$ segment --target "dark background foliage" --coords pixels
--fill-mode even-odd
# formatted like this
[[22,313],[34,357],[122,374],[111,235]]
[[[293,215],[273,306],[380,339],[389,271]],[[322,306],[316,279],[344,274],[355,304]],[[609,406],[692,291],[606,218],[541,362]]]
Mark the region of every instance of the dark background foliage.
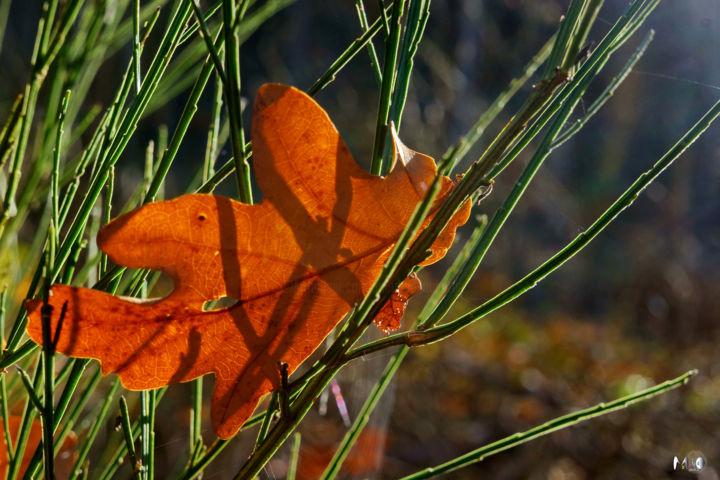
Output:
[[[539,478],[576,480],[590,478],[682,478],[672,470],[672,460],[699,451],[709,463],[699,478],[716,479],[720,468],[720,237],[720,129],[715,125],[627,211],[579,256],[518,301],[442,343],[418,349],[409,356],[344,471],[348,478],[392,478],[447,460],[479,446],[570,411],[625,394],[696,368],[701,372],[688,386],[647,403],[552,435],[452,474],[452,478]],[[485,300],[536,266],[585,228],[637,175],[648,168],[720,94],[720,2],[716,0],[665,0],[651,16],[639,35],[608,65],[583,102],[586,107],[614,75],[648,28],[656,29],[655,41],[613,99],[580,133],[551,156],[497,240],[468,291],[452,314],[459,314]],[[410,147],[437,157],[459,138],[551,35],[567,1],[436,0],[418,58],[400,134]],[[296,2],[262,26],[242,47],[243,90],[250,102],[262,82],[283,82],[307,88],[359,31],[352,2]],[[368,165],[375,122],[377,89],[365,54],[353,60],[317,99],[329,113],[360,163]],[[14,1],[0,59],[0,111],[4,117],[26,81],[39,4]],[[331,394],[324,416],[314,412],[302,426],[301,476],[312,478],[321,471],[345,429]],[[141,177],[145,142],[156,137],[159,124],[174,128],[187,92],[143,120],[138,138],[118,165],[120,199],[128,197]],[[175,387],[163,402],[167,415],[159,416],[157,461],[170,469],[185,438],[187,388]],[[179,194],[200,165],[212,101],[208,95],[170,175],[166,196]],[[338,381],[352,416],[390,354],[383,352],[345,368]],[[87,104],[108,104],[131,52],[129,46],[104,65]],[[522,168],[515,164],[499,178],[492,196],[477,212],[491,215]],[[627,2],[607,0],[591,39],[599,40]],[[247,454],[240,444],[206,478],[225,478]],[[267,479],[285,476],[286,451],[264,471]],[[518,106],[529,85],[490,129],[488,140]],[[447,264],[441,262],[422,277],[427,291]],[[233,181],[227,181],[220,191],[235,196]],[[377,15],[375,2],[367,2],[371,19]],[[220,158],[232,155],[228,144]]]

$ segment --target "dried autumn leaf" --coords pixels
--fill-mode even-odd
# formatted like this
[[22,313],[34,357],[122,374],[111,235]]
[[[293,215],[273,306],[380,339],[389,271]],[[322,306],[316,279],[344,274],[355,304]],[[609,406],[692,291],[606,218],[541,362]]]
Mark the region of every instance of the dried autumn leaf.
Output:
[[404,313],[409,298],[421,289],[421,284],[417,276],[413,273],[404,280],[402,284],[398,287],[374,319],[374,324],[386,334],[399,328],[401,319]]
[[[310,354],[375,281],[412,212],[437,174],[433,159],[408,149],[396,140],[394,167],[385,178],[368,174],[356,164],[324,110],[307,95],[291,87],[273,84],[261,88],[255,101],[252,129],[255,176],[265,198],[260,204],[248,205],[215,195],[187,195],[171,200],[147,205],[113,220],[98,234],[98,245],[116,263],[130,267],[161,270],[173,278],[175,290],[166,298],[142,301],[114,296],[94,290],[58,285],[51,287],[53,333],[64,303],[68,303],[56,350],[72,356],[100,359],[104,373],[116,372],[126,388],[137,390],[155,388],[213,373],[216,379],[211,408],[212,426],[221,438],[231,437],[251,414],[260,397],[279,386],[277,362],[287,362],[290,374]],[[433,263],[443,256],[453,241],[455,229],[468,219],[470,205],[464,205],[432,246],[432,254],[423,264]],[[29,316],[28,335],[39,344],[42,340],[39,299],[27,302]],[[238,300],[231,307],[203,311],[205,302],[227,296]],[[443,177],[441,197],[452,188],[452,180]]]

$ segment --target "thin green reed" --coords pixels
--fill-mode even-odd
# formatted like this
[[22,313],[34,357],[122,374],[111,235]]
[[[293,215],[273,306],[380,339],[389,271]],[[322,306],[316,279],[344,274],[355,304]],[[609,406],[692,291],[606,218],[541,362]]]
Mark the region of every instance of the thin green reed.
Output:
[[[371,67],[376,81],[379,87],[382,83],[382,73],[380,69],[380,63],[373,43],[370,40],[367,45],[368,55],[369,53]],[[356,0],[356,9],[361,27],[364,34],[370,29],[364,6],[363,0]]]
[[241,99],[240,53],[240,43],[236,25],[242,20],[247,4],[247,0],[242,0],[238,3],[234,0],[223,0],[223,35],[225,39],[225,65],[226,79],[225,83],[226,95],[226,101],[231,130],[230,134],[234,157],[236,162],[235,166],[240,200],[245,203],[253,204],[253,197],[251,183],[250,165],[246,158],[245,151],[245,136],[242,116]]
[[390,22],[390,35],[386,38],[382,74],[382,79],[373,147],[371,159],[371,174],[379,175],[384,173],[383,154],[385,146],[392,95],[396,71],[396,62],[400,41],[402,25],[401,21],[406,0],[395,0],[392,9],[392,14]]
[[142,480],[142,474],[136,453],[134,443],[132,428],[128,409],[127,402],[124,396],[120,396],[120,410],[121,426],[125,441],[125,445],[127,449],[130,465],[137,480]]
[[698,371],[692,370],[680,376],[636,393],[607,402],[601,403],[591,407],[556,418],[530,430],[509,436],[437,466],[431,467],[403,478],[403,480],[417,480],[431,478],[444,474],[483,460],[488,457],[538,438],[585,421],[620,410],[650,399],[686,384]]

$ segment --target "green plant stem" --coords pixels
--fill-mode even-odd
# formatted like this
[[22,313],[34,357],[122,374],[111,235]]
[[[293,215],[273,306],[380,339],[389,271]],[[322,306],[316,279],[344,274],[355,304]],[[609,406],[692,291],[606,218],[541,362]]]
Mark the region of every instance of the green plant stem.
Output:
[[301,440],[301,434],[297,431],[293,436],[293,444],[291,450],[290,461],[289,459],[288,467],[287,480],[295,480],[296,476],[298,462],[299,460]]
[[245,155],[245,137],[242,117],[241,98],[240,55],[239,56],[240,42],[235,26],[242,18],[242,14],[247,4],[246,0],[240,0],[240,6],[236,4],[235,0],[223,0],[223,32],[225,40],[225,66],[227,79],[225,83],[226,101],[231,130],[230,134],[234,157],[236,159],[235,170],[237,177],[239,198],[243,203],[253,204],[250,167]]
[[133,0],[132,3],[133,16],[132,14],[133,32],[133,68],[135,84],[135,91],[137,95],[140,92],[141,82],[142,84],[140,54],[141,56],[142,45],[140,37],[140,0]]
[[266,437],[268,429],[278,407],[278,402],[279,398],[278,391],[274,391],[271,396],[259,430],[255,444],[255,448],[256,448],[263,443]]
[[143,478],[140,470],[138,467],[138,460],[135,451],[134,443],[131,424],[128,409],[127,402],[124,396],[121,396],[119,402],[121,423],[121,427],[124,437],[130,463],[132,469],[135,477],[139,480]]
[[[210,57],[205,60],[200,73],[193,86],[182,112],[177,126],[170,141],[168,148],[163,150],[162,157],[155,171],[152,181],[144,198],[143,203],[151,202],[155,200],[160,187],[163,183],[172,163],[176,157],[177,153],[198,108],[198,103],[204,91],[213,69],[213,63]],[[218,34],[218,37],[215,42],[215,48],[220,50],[225,40],[224,36]],[[192,3],[194,0],[188,0]]]
[[[395,124],[395,128],[400,131],[402,116],[407,96],[413,65],[413,59],[416,53],[429,17],[429,12],[431,0],[409,0],[408,13],[397,67],[397,71],[390,106],[389,120]],[[384,155],[385,163],[384,170],[388,170],[391,152],[387,151],[390,143],[386,143]]]
[[152,473],[154,468],[153,461],[154,429],[154,410],[155,410],[153,390],[146,390],[141,392],[141,422],[142,440],[141,444],[142,472],[142,478],[149,480],[154,478]]
[[450,159],[452,172],[459,163],[482,136],[486,129],[504,108],[509,100],[523,87],[536,71],[546,60],[553,46],[555,37],[553,36],[546,42],[540,50],[525,67],[521,76],[513,79],[509,84],[508,88],[501,93],[490,105],[483,113],[476,122],[460,140],[452,147],[447,150],[443,158]]
[[580,19],[573,33],[570,46],[569,46],[565,60],[561,68],[571,69],[578,60],[578,56],[584,47],[588,35],[591,27],[594,23],[605,0],[589,0],[582,5],[584,10],[581,14]]
[[567,11],[560,20],[560,24],[551,53],[548,58],[543,75],[543,79],[549,79],[553,77],[557,71],[569,69],[565,61],[572,54],[571,50],[574,33],[578,24],[582,23],[583,11],[585,0],[571,0],[570,4]]
[[[8,462],[12,462],[13,441],[10,434],[9,425],[9,417],[6,378],[6,373],[0,373],[0,415],[2,415],[3,431],[7,453]],[[6,301],[8,285],[4,284],[0,293],[0,346],[4,351],[5,345],[5,327]]]
[[604,105],[614,94],[616,90],[626,78],[643,55],[654,36],[654,31],[650,30],[620,72],[611,82],[586,111],[585,115],[574,123],[560,134],[552,145],[553,150],[563,144],[579,131]]
[[198,442],[202,442],[202,437],[201,433],[202,427],[202,416],[203,394],[203,378],[199,377],[192,382],[192,397],[193,405],[191,413],[190,434],[190,444],[191,450],[196,446]]
[[[3,429],[3,433],[5,436],[5,446],[7,449],[7,456],[8,462],[12,462],[12,438],[10,435],[10,414],[8,413],[7,394],[7,386],[5,380],[6,373],[0,373],[0,415],[2,415]],[[2,286],[0,293],[0,348],[5,349],[5,318],[7,294],[8,284]]]
[[[218,51],[222,43],[217,47],[213,44],[213,40],[196,0],[189,0],[192,7],[194,15],[199,26],[199,32],[202,39],[205,43],[217,75],[219,76],[224,86],[228,81],[223,64]],[[223,37],[223,42],[225,41],[225,37]]]
[[[365,31],[365,33],[351,43],[346,49],[316,81],[311,87],[306,90],[307,95],[313,96],[332,82],[337,74],[358,52],[362,50],[381,29],[383,24],[379,18]],[[387,9],[392,8],[392,3]]]
[[7,397],[8,393],[6,382],[6,375],[2,374],[0,377],[0,400],[1,408],[0,412],[2,415],[3,430],[4,438],[7,454],[7,459],[10,464],[13,460],[13,442],[9,428],[9,417]]
[[[13,149],[11,148],[15,141],[14,137],[16,133],[18,122],[20,118],[23,95],[19,94],[12,106],[8,118],[0,132],[0,169],[4,166],[6,160],[11,153]],[[11,2],[5,2],[8,4]]]
[[[114,476],[117,470],[120,466],[123,458],[127,452],[127,446],[125,441],[123,440],[118,446],[111,456],[111,457],[105,464],[105,468],[97,478],[104,480],[108,480],[115,477]],[[133,442],[141,435],[142,425],[142,419],[137,419],[132,426],[132,434]],[[168,387],[164,387],[157,390],[155,401],[156,405],[158,404],[166,391]]]
[[60,159],[62,147],[63,128],[70,94],[70,90],[67,90],[62,100],[60,111],[57,122],[57,130],[56,139],[53,157],[53,165],[51,183],[52,220],[57,229],[57,235],[54,241],[57,245],[59,242],[59,230],[60,226],[59,217],[59,194],[58,190],[59,186]]
[[554,419],[532,429],[506,437],[498,441],[475,450],[440,465],[426,469],[403,478],[403,480],[417,480],[435,477],[458,469],[483,460],[490,456],[528,442],[529,441],[594,418],[619,410],[627,408],[632,405],[646,400],[669,391],[687,383],[691,377],[697,374],[697,370],[691,370],[683,375],[639,392],[605,403],[601,403],[589,408],[571,413]]
[[10,6],[11,2],[9,1],[0,2],[0,51],[1,51],[4,39],[4,35],[6,30],[7,22],[9,15]]
[[[372,41],[368,41],[367,46],[368,54],[370,58],[370,64],[376,81],[379,87],[382,83],[382,73],[380,69],[380,64]],[[364,6],[363,0],[356,0],[355,4],[358,18],[364,35],[369,31],[369,26]]]
[[197,474],[210,464],[230,442],[230,440],[225,440],[217,438],[212,444],[201,458],[191,467],[184,472],[179,478],[181,480],[189,480],[195,478]]
[[96,417],[80,450],[74,467],[69,478],[70,480],[74,480],[81,473],[86,470],[84,464],[94,440],[97,435],[112,404],[112,401],[120,385],[119,379],[115,378],[112,383],[109,392],[105,395],[104,400]]
[[38,401],[36,393],[40,388],[40,384],[42,380],[42,367],[38,365],[35,371],[35,376],[28,394],[28,398],[24,408],[20,427],[16,436],[16,440],[15,448],[12,454],[12,460],[9,465],[8,472],[6,480],[14,480],[19,473],[22,461],[29,437],[32,424],[38,411],[33,403],[33,397]]
[[[54,404],[54,389],[55,367],[54,357],[55,353],[54,348],[53,333],[51,330],[51,317],[54,309],[49,305],[48,300],[50,285],[48,281],[45,286],[41,311],[43,347],[44,383],[45,387],[44,392],[44,400],[41,408],[42,414],[42,429],[43,431],[42,442],[44,449],[44,462],[45,476],[46,480],[51,480],[55,478],[54,461]],[[48,234],[54,236],[52,229]],[[59,311],[58,315],[63,315]]]
[[222,93],[222,85],[220,77],[216,74],[215,79],[214,98],[211,117],[211,126],[208,133],[202,175],[202,183],[206,182],[214,175],[214,166],[217,156],[218,145],[221,128]]
[[386,38],[382,76],[382,80],[373,147],[370,172],[375,175],[383,174],[384,163],[383,156],[388,126],[391,99],[394,85],[396,64],[402,26],[401,19],[404,10],[405,0],[395,0],[392,11],[390,36]]
[[42,412],[43,408],[42,402],[36,391],[32,381],[27,373],[23,369],[18,366],[17,368],[22,382],[28,395],[30,402],[33,406],[38,412]]

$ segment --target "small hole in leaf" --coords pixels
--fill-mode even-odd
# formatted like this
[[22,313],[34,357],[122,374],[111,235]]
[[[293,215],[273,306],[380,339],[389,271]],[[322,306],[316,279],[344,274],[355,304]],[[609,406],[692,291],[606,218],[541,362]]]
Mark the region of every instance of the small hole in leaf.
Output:
[[200,221],[204,221],[206,218],[205,214],[200,214],[198,217],[198,218]]
[[203,306],[203,311],[211,311],[223,309],[231,307],[240,301],[236,299],[231,297],[221,297],[220,299],[207,301]]

